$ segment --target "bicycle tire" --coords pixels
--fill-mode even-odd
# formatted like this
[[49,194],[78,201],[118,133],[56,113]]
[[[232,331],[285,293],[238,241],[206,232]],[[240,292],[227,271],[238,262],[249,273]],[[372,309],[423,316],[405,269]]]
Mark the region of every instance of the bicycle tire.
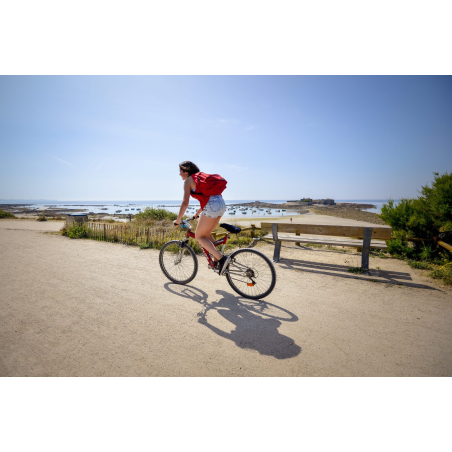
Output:
[[269,295],[274,289],[276,282],[276,272],[273,264],[269,258],[259,251],[247,248],[243,248],[232,253],[230,263],[226,271],[226,278],[229,284],[234,291],[245,298],[254,299],[260,299]]
[[[174,240],[164,244],[160,251],[159,258],[160,267],[167,278],[171,281],[177,284],[187,284],[195,278],[198,270],[198,262],[197,257],[193,249],[185,243],[180,247],[180,241]],[[170,247],[175,245],[179,251],[175,253]],[[180,257],[180,252],[182,252],[181,260],[177,261],[178,257]]]

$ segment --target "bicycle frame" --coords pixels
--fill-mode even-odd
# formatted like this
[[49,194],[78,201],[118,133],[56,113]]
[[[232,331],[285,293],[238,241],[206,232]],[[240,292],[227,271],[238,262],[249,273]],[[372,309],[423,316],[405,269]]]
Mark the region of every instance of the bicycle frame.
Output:
[[[218,240],[214,242],[213,243],[215,247],[220,247],[218,246],[223,245],[221,249],[221,253],[223,254],[224,248],[226,243],[229,238],[229,234],[226,234],[223,238]],[[210,268],[213,269],[215,268],[215,263],[210,254],[205,248],[200,245],[203,252],[208,262]],[[195,235],[191,230],[191,225],[187,222],[186,221],[185,226],[180,225],[184,228],[188,228],[187,233],[185,239],[183,239],[183,242],[188,242],[188,238],[192,238],[196,240]]]

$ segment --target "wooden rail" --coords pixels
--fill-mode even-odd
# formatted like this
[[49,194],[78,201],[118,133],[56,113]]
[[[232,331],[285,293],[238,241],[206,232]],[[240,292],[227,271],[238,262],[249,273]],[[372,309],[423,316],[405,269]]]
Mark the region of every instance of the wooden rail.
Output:
[[452,246],[442,241],[437,241],[437,244],[441,246],[449,251],[451,251],[452,253]]
[[[320,225],[283,223],[273,223],[261,222],[261,226],[264,232],[271,233],[272,231],[272,224],[277,224],[277,228],[278,232],[295,233],[296,235],[301,234],[326,235],[346,237],[352,237],[360,239],[364,238],[364,227],[360,226]],[[391,228],[387,227],[376,226],[371,228],[371,239],[389,240],[391,237]]]
[[[251,237],[254,238],[254,233],[256,229],[259,229],[253,224],[252,223],[251,227],[241,227],[241,232],[243,232],[251,230]],[[215,240],[217,240],[222,237],[223,237],[228,233],[226,232],[213,232],[212,234]]]

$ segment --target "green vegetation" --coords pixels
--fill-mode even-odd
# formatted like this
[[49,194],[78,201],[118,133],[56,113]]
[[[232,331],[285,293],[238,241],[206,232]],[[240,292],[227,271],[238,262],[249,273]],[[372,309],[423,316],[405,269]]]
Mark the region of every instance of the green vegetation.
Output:
[[432,270],[434,267],[434,265],[430,263],[424,261],[420,261],[408,260],[408,264],[411,268],[428,270]]
[[144,211],[142,211],[135,215],[133,222],[138,225],[138,224],[142,226],[149,225],[153,225],[157,221],[169,220],[171,222],[177,219],[177,214],[171,212],[165,209],[159,208],[160,209],[147,207]]
[[442,266],[439,266],[434,269],[429,275],[433,278],[438,279],[442,279],[443,283],[447,285],[452,285],[452,262],[449,262]]
[[0,210],[0,218],[16,218],[14,214],[7,212],[1,209]]
[[367,273],[365,272],[367,271],[360,267],[349,267],[347,270],[348,272],[356,274],[360,274]]
[[[412,267],[414,262],[419,262],[419,266],[430,266],[437,268],[430,275],[436,278],[442,278],[445,284],[450,284],[450,271],[447,266],[451,258],[450,253],[436,244],[434,240],[439,240],[452,245],[452,174],[444,174],[434,173],[435,177],[431,187],[427,185],[422,187],[421,196],[415,199],[402,199],[398,205],[394,205],[394,201],[390,200],[382,207],[380,218],[392,227],[395,239],[388,242],[388,252],[396,257],[410,260]],[[412,238],[423,239],[410,242]]]
[[446,173],[440,177],[438,173],[435,173],[435,179],[431,187],[428,186],[422,187],[422,196],[415,199],[402,199],[396,207],[393,200],[388,201],[381,209],[381,217],[385,222],[391,226],[399,239],[415,238],[419,238],[428,240],[437,237],[446,242],[452,240],[452,174]]
[[45,216],[45,211],[44,209],[39,217],[38,215],[37,221],[47,221],[46,217]]
[[[141,214],[137,214],[135,218],[132,222],[117,222],[113,223],[101,222],[90,222],[79,225],[75,224],[67,228],[65,227],[60,231],[64,235],[73,238],[87,238],[102,241],[121,243],[134,246],[138,246],[142,249],[160,249],[167,241],[174,240],[180,240],[186,236],[186,230],[178,227],[174,227],[173,221],[178,216],[163,209],[154,209],[148,208]],[[249,246],[253,243],[252,230],[242,232],[238,235],[234,234],[230,234],[230,238],[225,247],[226,251],[239,247],[245,247]],[[197,254],[202,253],[202,249],[197,241],[190,237],[189,244]],[[254,237],[261,237],[266,234],[259,229],[254,230]],[[225,229],[218,227],[214,232],[220,238]],[[191,223],[194,231],[196,230],[197,222],[196,220]]]
[[85,223],[77,224],[78,223],[73,223],[72,225],[68,227],[64,227],[62,230],[63,235],[76,239],[88,237],[89,233],[88,228],[87,228]]
[[[170,240],[180,240],[185,236],[185,232],[180,228],[175,228],[172,220],[177,219],[177,215],[163,209],[154,209],[148,208],[143,212],[136,215],[135,219],[131,222],[101,221],[103,222],[92,221],[81,224],[75,224],[69,227],[63,227],[61,231],[62,234],[71,238],[87,238],[95,240],[121,243],[134,246],[138,246],[142,249],[161,249],[164,243]],[[191,244],[196,251],[202,251],[196,241]]]

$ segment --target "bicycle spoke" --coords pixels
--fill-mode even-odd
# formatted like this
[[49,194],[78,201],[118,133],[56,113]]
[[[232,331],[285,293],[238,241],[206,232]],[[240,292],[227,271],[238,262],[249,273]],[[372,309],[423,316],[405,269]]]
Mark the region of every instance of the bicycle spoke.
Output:
[[273,290],[276,279],[275,271],[273,265],[268,258],[258,251],[246,249],[235,252],[228,270],[227,278],[229,283],[234,290],[245,297],[257,299],[269,294]]
[[185,284],[192,280],[195,276],[197,272],[197,259],[192,249],[186,245],[181,249],[178,241],[171,241],[163,246],[160,252],[160,266],[167,277],[173,282]]

